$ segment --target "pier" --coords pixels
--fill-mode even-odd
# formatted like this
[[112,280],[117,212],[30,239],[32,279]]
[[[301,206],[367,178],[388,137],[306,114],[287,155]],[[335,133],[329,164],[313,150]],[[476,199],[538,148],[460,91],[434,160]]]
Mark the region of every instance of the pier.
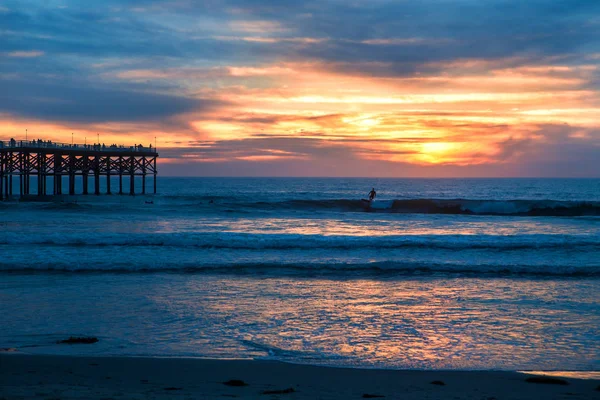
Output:
[[[112,182],[115,186],[118,178],[118,194],[136,195],[136,177],[141,178],[141,194],[147,194],[147,175],[153,176],[153,193],[157,192],[157,162],[158,154],[156,148],[139,145],[130,146],[95,144],[69,144],[38,140],[11,140],[0,140],[0,200],[13,198],[18,187],[19,198],[28,198],[79,194],[86,195],[90,194],[90,181],[93,181],[93,194],[101,195],[101,187],[106,194],[112,194]],[[123,188],[124,179],[129,186],[129,190],[124,193]],[[77,185],[76,180],[81,180],[81,185]],[[101,181],[105,181],[105,185],[101,185]],[[68,186],[63,188],[64,182]],[[35,185],[31,185],[33,180]]]

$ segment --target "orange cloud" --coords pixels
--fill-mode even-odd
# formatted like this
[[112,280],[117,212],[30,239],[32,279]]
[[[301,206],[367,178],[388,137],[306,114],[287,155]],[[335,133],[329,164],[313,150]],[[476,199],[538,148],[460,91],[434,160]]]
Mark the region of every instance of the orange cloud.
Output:
[[[126,81],[157,80],[177,81],[192,96],[222,100],[223,105],[203,114],[188,113],[157,123],[108,123],[70,126],[12,119],[8,115],[0,121],[0,137],[21,136],[27,126],[31,135],[70,142],[72,131],[80,143],[85,136],[93,142],[99,132],[104,143],[120,143],[126,139],[136,143],[152,143],[157,136],[159,148],[184,148],[201,139],[206,148],[225,142],[251,141],[257,138],[287,138],[310,139],[325,146],[335,142],[336,149],[345,149],[359,159],[425,165],[454,165],[459,166],[509,162],[524,150],[506,151],[516,143],[544,143],[545,136],[539,133],[539,127],[548,124],[568,124],[583,129],[564,136],[573,140],[597,141],[590,129],[600,129],[600,95],[589,86],[598,70],[596,65],[523,65],[513,68],[509,66],[515,60],[503,60],[496,69],[489,60],[466,60],[432,65],[430,73],[391,77],[344,71],[334,66],[313,62],[207,67],[189,66],[159,69],[121,69],[106,76]],[[178,158],[197,162],[225,162],[233,160],[264,162],[283,160],[310,160],[311,154],[267,147],[257,151],[220,151],[219,156],[182,151]],[[239,22],[236,29],[256,32],[272,28],[267,22]],[[372,39],[369,44],[384,45],[389,39]],[[178,163],[177,158],[166,156],[165,163]]]

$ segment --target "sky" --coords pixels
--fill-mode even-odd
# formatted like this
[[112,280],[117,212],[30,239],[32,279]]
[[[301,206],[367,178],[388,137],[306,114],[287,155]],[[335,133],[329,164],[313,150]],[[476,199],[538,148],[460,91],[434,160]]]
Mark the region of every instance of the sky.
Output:
[[0,139],[33,137],[60,142],[91,142],[158,145],[160,175],[189,176],[353,176],[402,177],[600,177],[600,0],[363,0],[286,1],[282,0],[0,0]]

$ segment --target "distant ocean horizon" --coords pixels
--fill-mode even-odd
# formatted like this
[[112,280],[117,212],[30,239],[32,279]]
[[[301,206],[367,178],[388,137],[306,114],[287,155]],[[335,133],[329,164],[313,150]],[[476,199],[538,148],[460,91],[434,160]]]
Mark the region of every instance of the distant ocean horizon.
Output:
[[289,175],[196,175],[183,175],[171,174],[167,175],[161,174],[159,180],[164,178],[171,179],[230,179],[362,179],[374,179],[378,180],[382,179],[415,180],[522,180],[558,180],[596,180],[600,179],[600,175],[580,176],[538,176],[534,175],[530,176],[454,176],[450,177],[438,176],[421,176],[399,177],[371,176],[317,176]]
[[[322,365],[413,369],[600,370],[600,306],[600,178],[273,178],[243,177],[183,178],[158,176],[158,195],[115,196],[77,196],[63,202],[0,202],[0,293],[4,311],[0,317],[0,348],[14,348],[24,352],[54,354],[138,355],[268,359]],[[54,344],[65,335],[91,335],[101,338],[96,346],[66,347]],[[378,192],[371,205],[364,201],[372,187]]]

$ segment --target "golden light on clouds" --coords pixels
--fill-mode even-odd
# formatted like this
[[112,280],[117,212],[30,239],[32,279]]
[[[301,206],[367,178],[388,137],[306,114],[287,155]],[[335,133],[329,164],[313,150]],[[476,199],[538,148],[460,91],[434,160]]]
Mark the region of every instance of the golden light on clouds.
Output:
[[[208,148],[221,142],[275,138],[313,139],[327,144],[333,142],[364,160],[412,163],[418,165],[476,165],[484,163],[504,162],[502,144],[511,140],[543,140],[534,134],[538,126],[546,124],[567,124],[595,129],[599,128],[600,103],[597,93],[583,85],[597,69],[592,64],[578,67],[554,65],[524,66],[457,75],[450,74],[459,67],[456,63],[434,76],[375,77],[342,70],[336,71],[319,63],[287,63],[268,65],[249,65],[121,70],[112,77],[126,83],[150,80],[180,83],[182,90],[200,98],[212,98],[220,103],[212,109],[197,115],[193,112],[179,116],[174,130],[151,123],[64,124],[4,120],[0,127],[0,136],[14,136],[28,126],[31,132],[44,132],[39,135],[69,142],[74,131],[79,141],[84,137],[94,140],[96,133],[101,131],[103,143],[151,143],[156,135],[162,148],[179,148],[202,140]],[[253,162],[269,162],[283,160],[310,160],[311,155],[301,152],[264,148],[257,155],[225,151],[216,156],[182,152],[180,158],[197,162],[225,162],[233,160]],[[481,65],[476,61],[460,64],[468,69]],[[241,25],[240,29],[264,29],[258,25]],[[589,138],[590,133],[583,133],[580,138]],[[177,161],[166,157],[165,163]]]
[[431,163],[440,163],[445,162],[445,157],[453,154],[458,146],[453,143],[433,142],[421,144],[421,152],[420,157],[423,161]]
[[157,141],[163,165],[181,165],[169,170],[172,174],[249,174],[406,176],[585,176],[596,167],[600,143],[600,64],[599,3],[591,1],[559,4],[506,0],[506,8],[485,1],[347,2],[325,0],[296,2],[159,0],[141,3],[62,0],[60,5],[33,0],[0,7],[2,19],[0,62],[0,138],[23,138],[26,128],[31,137],[62,142],[99,140],[104,143],[147,144]]

